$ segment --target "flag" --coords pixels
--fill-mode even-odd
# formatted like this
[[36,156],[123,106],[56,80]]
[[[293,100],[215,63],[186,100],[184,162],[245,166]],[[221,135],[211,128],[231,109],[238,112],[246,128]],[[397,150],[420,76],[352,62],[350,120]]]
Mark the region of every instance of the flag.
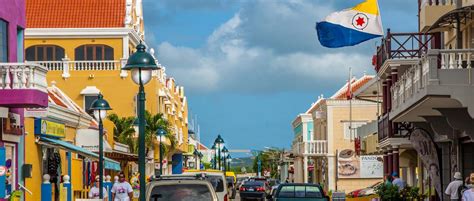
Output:
[[383,36],[383,32],[382,23],[379,11],[377,0],[366,0],[366,1],[352,8],[346,9],[342,11],[332,13],[324,19],[324,21],[316,23],[316,28],[319,41],[324,47],[334,48],[348,46],[352,46],[377,37]]
[[351,85],[351,78],[350,80],[349,78],[348,85],[346,93],[347,100],[351,100],[353,97]]

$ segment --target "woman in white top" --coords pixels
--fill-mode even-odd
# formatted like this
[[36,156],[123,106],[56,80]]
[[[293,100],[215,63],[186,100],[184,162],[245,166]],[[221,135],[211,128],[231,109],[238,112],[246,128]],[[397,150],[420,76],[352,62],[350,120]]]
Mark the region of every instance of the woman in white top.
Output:
[[[88,193],[89,198],[94,199],[99,199],[100,192],[99,191],[100,187],[99,189],[100,182],[99,184],[99,176],[96,176],[95,182],[94,183],[90,190],[89,191],[89,195]],[[108,196],[108,193],[105,187],[103,187],[103,199],[106,200],[107,200]]]
[[474,201],[474,173],[471,173],[470,176],[469,185],[467,185],[468,189],[463,192],[462,196],[462,200],[465,201]]

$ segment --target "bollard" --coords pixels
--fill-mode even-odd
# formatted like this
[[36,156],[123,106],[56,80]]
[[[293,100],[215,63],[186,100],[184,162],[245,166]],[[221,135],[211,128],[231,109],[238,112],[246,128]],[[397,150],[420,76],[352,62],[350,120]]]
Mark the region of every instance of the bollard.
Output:
[[113,183],[111,181],[111,177],[112,176],[108,175],[104,178],[106,178],[106,181],[104,183],[104,187],[106,188],[108,195],[107,193],[108,197],[108,200],[111,201],[112,197],[112,193],[111,190],[113,186]]
[[68,201],[72,201],[72,189],[70,181],[70,176],[68,175],[64,175],[63,178],[63,186],[66,190],[66,200]]
[[43,183],[41,185],[41,201],[52,201],[52,186],[50,182],[50,176],[49,174],[45,174],[44,176],[43,174]]

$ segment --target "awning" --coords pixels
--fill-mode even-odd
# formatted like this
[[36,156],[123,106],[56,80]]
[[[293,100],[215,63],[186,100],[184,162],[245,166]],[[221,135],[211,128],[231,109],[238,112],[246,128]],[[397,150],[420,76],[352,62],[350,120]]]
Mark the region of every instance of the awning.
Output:
[[[39,137],[39,142],[37,143],[47,146],[55,148],[60,148],[88,157],[93,158],[98,160],[99,159],[99,155],[90,151],[61,140],[51,138],[42,136]],[[121,170],[120,165],[120,163],[114,160],[104,157],[104,168],[107,169],[119,171]]]
[[447,13],[442,16],[431,26],[427,32],[430,33],[439,32],[444,31],[451,28],[454,28],[457,21],[459,19],[462,24],[464,24],[469,20],[471,19],[471,14],[474,10],[474,6],[466,6],[461,8],[455,9]]

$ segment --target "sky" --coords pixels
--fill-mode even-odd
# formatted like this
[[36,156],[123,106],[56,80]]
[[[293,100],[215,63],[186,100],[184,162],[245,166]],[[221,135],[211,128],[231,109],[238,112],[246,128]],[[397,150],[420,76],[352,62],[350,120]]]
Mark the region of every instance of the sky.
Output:
[[[229,149],[251,149],[260,150],[266,147],[290,148],[293,137],[291,123],[299,113],[304,113],[319,96],[329,97],[345,84],[350,66],[353,70],[353,74],[359,77],[365,74],[375,74],[370,61],[381,38],[374,39],[352,47],[330,49],[322,47],[318,42],[314,24],[332,12],[355,6],[363,0],[158,0],[143,0],[146,40],[148,45],[154,49],[159,62],[166,67],[166,74],[175,78],[179,85],[184,86],[191,113],[197,115],[201,130],[201,141],[210,147],[218,133],[222,135]],[[392,32],[417,32],[417,0],[378,0],[384,29],[390,28]]]

